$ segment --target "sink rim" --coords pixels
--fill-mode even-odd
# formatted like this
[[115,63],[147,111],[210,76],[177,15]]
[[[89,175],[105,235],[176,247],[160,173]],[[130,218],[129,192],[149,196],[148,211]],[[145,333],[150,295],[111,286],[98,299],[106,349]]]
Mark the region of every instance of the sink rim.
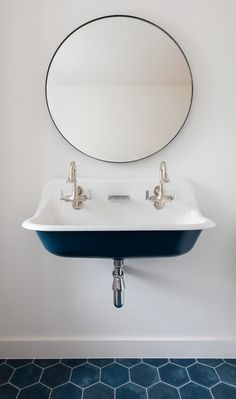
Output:
[[39,224],[33,222],[34,217],[31,217],[23,222],[22,226],[23,228],[35,231],[171,231],[194,230],[203,230],[215,227],[216,224],[210,219],[203,217],[202,216],[201,221],[193,223],[171,223],[151,225],[150,224],[134,225],[109,225],[105,224],[103,225],[99,224],[95,225],[82,225],[76,224],[72,225],[62,224]]

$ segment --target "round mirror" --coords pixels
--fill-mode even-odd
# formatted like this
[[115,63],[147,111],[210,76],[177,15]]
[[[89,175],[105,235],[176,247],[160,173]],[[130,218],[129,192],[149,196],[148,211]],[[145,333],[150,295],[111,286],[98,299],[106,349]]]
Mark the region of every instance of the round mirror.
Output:
[[192,77],[188,62],[181,48],[169,34],[155,24],[141,18],[122,15],[113,15],[99,18],[86,23],[75,30],[62,42],[54,54],[48,69],[46,81],[46,96],[48,108],[54,124],[67,141],[80,151],[90,156],[101,160],[115,162],[125,162],[138,160],[153,154],[167,145],[178,133],[183,126],[188,116],[192,100]]

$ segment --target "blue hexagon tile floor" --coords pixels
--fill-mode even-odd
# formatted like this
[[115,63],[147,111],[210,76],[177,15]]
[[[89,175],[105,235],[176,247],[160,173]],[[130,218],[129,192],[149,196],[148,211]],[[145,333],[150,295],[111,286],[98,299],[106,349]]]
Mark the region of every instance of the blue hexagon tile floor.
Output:
[[60,359],[18,360],[14,359],[8,360],[0,360],[0,399],[215,399],[236,399],[236,359],[118,359]]

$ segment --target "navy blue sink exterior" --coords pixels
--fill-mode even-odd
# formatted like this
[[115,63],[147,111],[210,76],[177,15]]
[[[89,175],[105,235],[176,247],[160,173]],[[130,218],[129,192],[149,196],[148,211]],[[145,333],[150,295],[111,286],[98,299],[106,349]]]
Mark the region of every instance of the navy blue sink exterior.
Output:
[[169,257],[182,255],[191,250],[199,237],[201,230],[176,230],[166,231],[168,230],[158,231],[151,230],[149,231],[57,231],[36,231],[42,243],[47,250],[52,253],[59,256],[66,257],[111,258],[115,259],[143,257]]

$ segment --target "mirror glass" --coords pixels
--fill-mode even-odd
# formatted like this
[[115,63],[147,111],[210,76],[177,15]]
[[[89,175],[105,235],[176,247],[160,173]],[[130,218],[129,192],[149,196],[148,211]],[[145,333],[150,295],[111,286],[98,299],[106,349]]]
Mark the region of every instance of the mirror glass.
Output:
[[165,31],[156,25],[140,18],[129,16],[115,15],[99,18],[84,24],[70,34],[60,45],[54,54],[48,69],[46,81],[46,96],[48,108],[54,124],[67,141],[80,151],[90,156],[101,160],[115,162],[126,162],[141,159],[153,154],[167,145],[178,133],[184,124],[189,113],[192,100],[192,77],[189,65],[183,51],[174,39]]

